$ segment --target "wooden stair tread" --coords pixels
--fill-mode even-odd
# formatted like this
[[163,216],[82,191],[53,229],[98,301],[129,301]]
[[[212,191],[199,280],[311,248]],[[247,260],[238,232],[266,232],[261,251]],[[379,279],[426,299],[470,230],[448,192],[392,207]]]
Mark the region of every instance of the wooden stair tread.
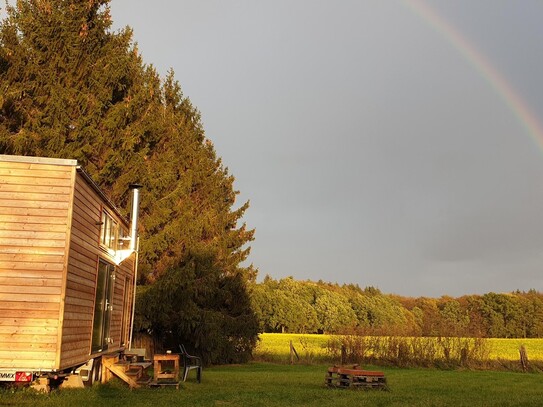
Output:
[[142,369],[146,369],[150,367],[153,363],[149,361],[145,361],[143,362],[131,362],[130,365],[133,366],[138,366],[144,368]]
[[145,386],[151,383],[152,378],[148,376],[149,377],[144,377],[140,378],[137,380],[137,384],[141,386]]
[[141,377],[143,373],[141,369],[129,369],[124,372],[127,376],[136,376],[137,378]]

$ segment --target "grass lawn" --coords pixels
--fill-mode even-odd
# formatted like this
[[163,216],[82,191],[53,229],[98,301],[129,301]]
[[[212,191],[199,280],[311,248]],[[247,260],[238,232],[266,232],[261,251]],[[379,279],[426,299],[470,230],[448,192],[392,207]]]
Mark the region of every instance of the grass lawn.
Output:
[[106,385],[100,385],[85,389],[65,389],[48,394],[38,394],[25,390],[0,389],[0,406],[121,406],[125,407],[148,406],[332,406],[487,406],[541,406],[543,398],[543,384],[542,375],[505,372],[475,371],[444,371],[425,369],[411,369],[375,368],[375,370],[384,370],[391,391],[372,391],[328,389],[323,384],[327,365],[281,365],[261,363],[253,363],[240,366],[224,366],[205,369],[201,385],[192,378],[179,389],[140,389],[131,391],[122,383],[116,380]]

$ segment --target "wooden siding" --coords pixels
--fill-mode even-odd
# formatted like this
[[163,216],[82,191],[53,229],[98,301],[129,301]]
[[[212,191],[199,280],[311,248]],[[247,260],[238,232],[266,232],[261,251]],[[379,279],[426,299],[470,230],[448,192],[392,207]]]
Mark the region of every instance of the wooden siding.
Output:
[[[128,225],[84,173],[78,171],[74,160],[60,160],[0,155],[0,368],[43,370],[60,370],[84,363],[91,357],[91,346],[97,273],[99,259],[114,263],[99,243],[101,212],[104,206],[117,223],[128,229]],[[133,255],[115,268],[110,331],[111,341],[107,352],[120,350],[127,341],[130,321],[135,263]]]
[[[131,322],[125,318],[125,313],[130,314],[131,308],[132,298],[126,294],[126,289],[130,290],[130,287],[125,287],[125,281],[128,276],[130,281],[133,281],[133,261],[131,257],[122,263],[116,270],[116,275],[113,298],[113,304],[112,321],[110,329],[110,335],[115,346],[122,346],[127,344],[128,340],[126,333],[128,332],[129,327],[125,326]],[[122,326],[123,322],[125,325],[124,330]]]
[[[127,228],[126,222],[115,214],[108,205],[87,181],[83,176],[78,175],[75,184],[70,246],[66,284],[64,315],[63,322],[60,368],[65,368],[87,361],[91,355],[92,330],[93,326],[95,293],[99,258],[110,263],[114,263],[105,250],[99,245],[101,213],[104,206],[117,222]],[[134,271],[134,263],[131,257],[116,267],[112,301],[113,307],[110,324],[110,336],[112,340],[108,347],[107,353],[121,349],[124,344],[121,337],[123,308],[132,306],[124,303],[124,281],[127,276],[133,279]],[[129,331],[127,326],[124,331]]]
[[74,165],[61,165],[36,162],[17,162],[0,160],[0,368],[55,369],[56,352],[58,345],[61,293],[63,289],[63,274],[66,257],[65,253],[68,234],[68,222],[71,200],[72,180],[76,170]]

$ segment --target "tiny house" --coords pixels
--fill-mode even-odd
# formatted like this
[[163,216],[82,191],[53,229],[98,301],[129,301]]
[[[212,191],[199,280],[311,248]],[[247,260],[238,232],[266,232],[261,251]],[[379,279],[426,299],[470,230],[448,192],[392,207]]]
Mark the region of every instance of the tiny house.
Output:
[[0,381],[31,381],[40,376],[59,378],[85,364],[89,367],[104,354],[123,351],[129,344],[134,301],[134,291],[137,268],[137,238],[138,186],[134,186],[130,223],[125,219],[114,205],[78,164],[76,160],[0,155]]

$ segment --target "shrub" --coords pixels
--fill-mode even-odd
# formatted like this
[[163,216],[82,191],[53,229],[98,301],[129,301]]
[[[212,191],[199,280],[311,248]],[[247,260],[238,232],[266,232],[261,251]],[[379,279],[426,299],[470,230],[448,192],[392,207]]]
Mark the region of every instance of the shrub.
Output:
[[327,343],[327,353],[332,360],[339,361],[343,363],[366,363],[392,365],[400,367],[439,367],[443,368],[466,367],[483,367],[489,359],[489,348],[487,339],[477,338],[431,337],[364,336],[346,335],[331,337]]

